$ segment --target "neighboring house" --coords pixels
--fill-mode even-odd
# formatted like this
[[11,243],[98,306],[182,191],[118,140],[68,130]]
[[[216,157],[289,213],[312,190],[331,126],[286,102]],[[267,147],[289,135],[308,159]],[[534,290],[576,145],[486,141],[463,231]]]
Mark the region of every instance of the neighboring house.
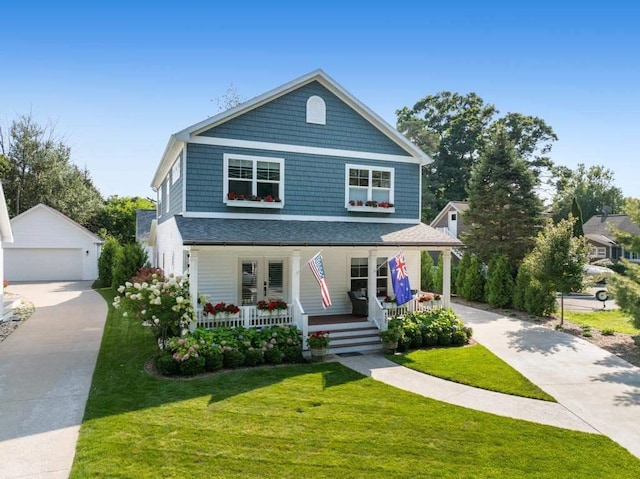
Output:
[[153,266],[156,266],[157,262],[155,247],[151,245],[155,242],[155,235],[157,224],[156,218],[158,213],[155,209],[151,210],[146,210],[140,209],[136,211],[136,226],[135,239],[140,243],[147,254],[149,263]]
[[628,215],[618,214],[609,214],[607,215],[595,215],[583,224],[583,232],[588,243],[592,246],[591,257],[592,260],[607,259],[614,261],[625,258],[632,262],[640,262],[640,254],[626,251],[623,246],[617,243],[612,227],[622,231],[636,235],[640,235],[640,227],[631,220]]
[[466,233],[468,229],[464,222],[463,213],[470,207],[467,201],[452,201],[447,204],[433,220],[430,225],[435,228],[446,232],[456,238],[460,238],[462,233]]
[[[419,288],[420,250],[444,250],[445,268],[450,268],[450,248],[462,245],[457,239],[420,222],[421,168],[431,161],[428,156],[319,69],[172,135],[151,184],[158,195],[158,221],[156,239],[157,265],[167,273],[189,273],[193,304],[198,293],[206,294],[211,302],[230,302],[242,306],[240,322],[245,325],[266,324],[257,319],[256,302],[266,299],[283,299],[289,303],[288,315],[305,333],[314,327],[331,329],[322,322],[333,316],[353,313],[348,291],[356,291],[368,298],[368,324],[384,329],[386,314],[378,299],[392,293],[386,258],[403,250],[412,287]],[[319,288],[306,262],[321,250],[332,304],[327,310],[322,309]],[[443,300],[448,305],[450,286],[446,273]]]
[[82,280],[95,280],[98,275],[97,261],[99,256],[102,240],[88,230],[58,211],[43,204],[39,204],[10,220],[14,236],[14,243],[5,247],[4,261],[5,277],[10,281]]
[[[430,226],[446,233],[455,238],[460,239],[462,234],[468,232],[468,228],[464,221],[464,212],[470,207],[467,201],[452,201],[447,204],[431,222]],[[459,259],[463,256],[463,249],[454,248],[453,251],[454,255]]]
[[[14,240],[5,197],[3,190],[2,184],[0,181],[0,284],[4,285],[4,281],[5,277],[4,272],[4,262],[3,258],[4,254],[4,249],[8,243],[12,243]],[[0,322],[4,314],[4,286],[0,291],[0,304],[2,304],[3,309],[0,313]],[[6,309],[9,311],[10,307]]]

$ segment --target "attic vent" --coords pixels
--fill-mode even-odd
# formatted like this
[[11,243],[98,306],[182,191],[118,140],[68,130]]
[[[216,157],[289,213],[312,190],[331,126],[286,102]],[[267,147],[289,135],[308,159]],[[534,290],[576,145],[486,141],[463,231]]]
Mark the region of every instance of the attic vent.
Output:
[[308,98],[306,108],[306,122],[309,123],[325,125],[326,123],[326,108],[324,100],[318,96],[312,96]]

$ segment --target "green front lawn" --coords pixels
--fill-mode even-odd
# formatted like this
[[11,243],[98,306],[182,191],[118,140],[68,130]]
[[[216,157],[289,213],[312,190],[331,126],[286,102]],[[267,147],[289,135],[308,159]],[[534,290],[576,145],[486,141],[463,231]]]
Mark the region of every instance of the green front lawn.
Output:
[[428,349],[417,350],[401,355],[388,355],[387,358],[406,367],[434,376],[471,386],[507,394],[555,402],[554,398],[546,393],[480,344],[476,344],[472,346]]
[[613,310],[601,310],[590,312],[563,311],[565,319],[578,324],[588,325],[599,330],[608,328],[621,333],[637,335],[640,334],[640,329],[635,326],[632,317],[618,309]]
[[155,353],[150,332],[110,309],[109,315],[71,474],[71,478],[366,478],[427,477],[438,478],[582,478],[595,477],[636,478],[640,461],[605,436],[585,434],[496,416],[427,399],[372,380],[335,363],[309,364],[230,372],[191,380],[156,379],[142,371],[145,360]]

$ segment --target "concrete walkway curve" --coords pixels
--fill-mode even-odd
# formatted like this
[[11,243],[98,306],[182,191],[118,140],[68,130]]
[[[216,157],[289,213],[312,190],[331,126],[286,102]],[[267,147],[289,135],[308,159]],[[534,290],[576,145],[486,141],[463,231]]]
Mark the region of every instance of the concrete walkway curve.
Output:
[[107,311],[107,304],[100,295],[91,289],[91,282],[59,282],[47,283],[12,284],[9,289],[35,304],[36,310],[30,318],[0,344],[0,479],[31,478],[68,478],[73,461],[76,444],[99,350]]
[[640,457],[640,372],[639,368],[581,338],[532,323],[457,304],[453,304],[454,311],[462,317],[463,321],[474,329],[474,338],[530,380],[555,398],[559,403],[598,431],[620,444],[636,456]]
[[640,369],[604,350],[580,338],[524,321],[460,305],[454,303],[453,308],[474,331],[474,338],[534,383],[557,399],[557,404],[496,393],[457,384],[414,371],[375,355],[337,358],[341,363],[365,375],[400,388],[435,399],[470,408],[505,416],[581,431],[604,434],[620,444],[636,456],[640,458],[640,430],[637,426],[640,419]]

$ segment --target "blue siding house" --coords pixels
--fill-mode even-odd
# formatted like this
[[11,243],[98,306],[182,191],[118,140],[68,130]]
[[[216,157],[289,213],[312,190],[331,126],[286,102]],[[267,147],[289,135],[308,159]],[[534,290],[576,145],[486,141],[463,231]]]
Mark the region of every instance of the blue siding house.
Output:
[[[392,291],[385,259],[402,249],[411,283],[418,289],[421,250],[444,251],[445,268],[450,268],[450,248],[462,245],[458,240],[420,222],[421,170],[431,159],[321,70],[317,70],[172,135],[151,184],[158,196],[157,220],[152,230],[157,266],[172,274],[189,273],[193,301],[204,293],[211,302],[237,303],[242,309],[238,317],[227,319],[235,324],[256,325],[285,321],[297,324],[305,334],[315,329],[357,329],[348,319],[356,310],[350,291],[364,301],[366,316],[357,320],[357,327],[375,331],[386,328],[386,313],[380,300]],[[326,310],[322,306],[318,286],[306,262],[321,250],[332,303]],[[255,307],[259,301],[281,299],[288,303],[288,310],[268,317]],[[359,350],[379,347],[378,341],[362,341],[359,345],[345,338],[342,344],[332,340],[334,350]],[[446,283],[443,301],[447,306],[450,286]]]

